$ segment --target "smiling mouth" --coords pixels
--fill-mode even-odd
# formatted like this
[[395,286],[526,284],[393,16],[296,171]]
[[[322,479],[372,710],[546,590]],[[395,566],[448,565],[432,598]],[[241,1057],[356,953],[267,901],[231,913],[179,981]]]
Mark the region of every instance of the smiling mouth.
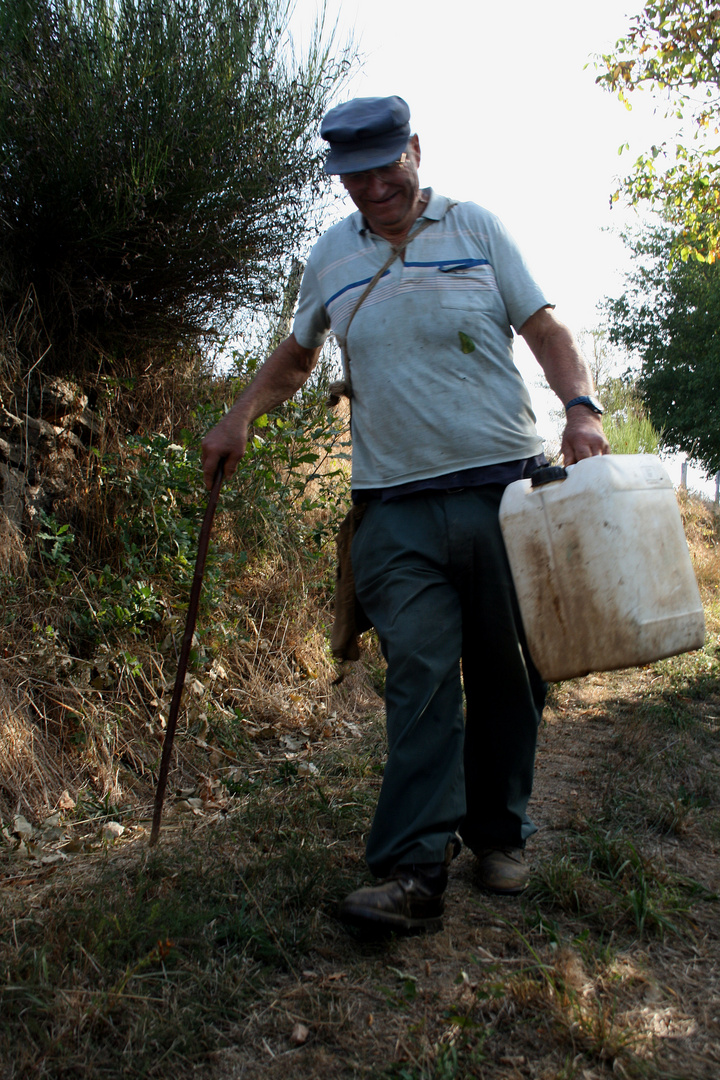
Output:
[[379,200],[372,200],[372,204],[375,206],[381,206],[385,205],[391,201],[396,198],[399,193],[397,191],[383,199]]

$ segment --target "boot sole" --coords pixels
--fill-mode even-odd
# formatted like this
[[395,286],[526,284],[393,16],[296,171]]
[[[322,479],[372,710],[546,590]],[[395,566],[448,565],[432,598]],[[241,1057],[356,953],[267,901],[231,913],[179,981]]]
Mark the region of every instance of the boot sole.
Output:
[[479,880],[477,884],[486,892],[493,895],[506,896],[517,896],[522,894],[527,888],[528,884],[527,882],[519,886],[508,888],[500,888],[489,885]]
[[442,915],[419,918],[414,918],[388,912],[380,912],[368,909],[343,906],[340,910],[339,915],[341,921],[358,929],[377,934],[392,932],[403,934],[424,933],[434,933],[440,931],[443,926],[443,919]]

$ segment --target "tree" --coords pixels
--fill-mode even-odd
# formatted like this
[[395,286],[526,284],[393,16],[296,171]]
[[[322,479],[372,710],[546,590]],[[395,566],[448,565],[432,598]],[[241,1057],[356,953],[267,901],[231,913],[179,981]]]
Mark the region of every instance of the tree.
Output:
[[662,443],[670,449],[683,452],[700,463],[710,476],[720,470],[720,263],[672,260],[671,255],[677,241],[673,230],[666,229],[647,230],[639,237],[625,239],[633,249],[634,267],[626,276],[626,292],[619,299],[608,299],[605,303],[611,341],[634,351],[640,362],[638,388],[653,425],[662,432]]
[[167,352],[226,322],[241,306],[258,306],[274,295],[279,270],[317,224],[312,209],[321,184],[321,157],[317,136],[319,121],[348,68],[348,51],[333,55],[320,23],[304,60],[292,60],[286,32],[291,0],[4,0],[0,7],[0,302],[7,332],[15,335],[17,346],[33,357],[51,345],[47,362],[58,371],[144,352],[157,345]]
[[666,114],[680,121],[680,138],[675,142],[653,146],[639,157],[614,198],[624,193],[633,204],[643,204],[660,211],[676,230],[676,246],[683,261],[690,257],[714,261],[720,252],[720,161],[716,160],[720,147],[712,139],[720,129],[720,5],[714,0],[657,0],[645,4],[641,14],[633,18],[627,35],[617,41],[613,52],[597,57],[598,83],[618,95],[630,109],[632,93],[643,87],[665,98]]

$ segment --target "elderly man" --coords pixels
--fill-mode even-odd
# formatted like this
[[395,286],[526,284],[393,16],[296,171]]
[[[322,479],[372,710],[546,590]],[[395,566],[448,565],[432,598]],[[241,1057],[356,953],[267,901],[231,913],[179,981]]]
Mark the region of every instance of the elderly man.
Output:
[[361,927],[406,932],[437,929],[441,924],[449,864],[463,841],[475,855],[478,885],[495,893],[519,894],[529,878],[522,854],[527,837],[536,831],[526,813],[532,785],[536,739],[545,690],[528,654],[498,523],[498,507],[504,487],[545,463],[528,392],[512,360],[512,327],[526,340],[568,413],[561,447],[565,464],[608,451],[589,369],[499,220],[474,203],[454,203],[419,184],[420,145],[410,128],[408,107],[400,97],[354,99],[329,111],[320,130],[330,147],[325,172],[338,175],[358,210],[320,237],[308,259],[292,333],[272,354],[247,390],[203,442],[204,473],[209,486],[221,456],[226,456],[225,476],[231,475],[244,452],[250,421],[288,399],[308,378],[330,329],[341,343],[352,406],[352,499],[367,506],[351,548],[357,595],[377,631],[387,663],[386,694],[388,757],[374,821],[367,842],[367,862],[380,883],[355,891],[341,903],[340,917]]

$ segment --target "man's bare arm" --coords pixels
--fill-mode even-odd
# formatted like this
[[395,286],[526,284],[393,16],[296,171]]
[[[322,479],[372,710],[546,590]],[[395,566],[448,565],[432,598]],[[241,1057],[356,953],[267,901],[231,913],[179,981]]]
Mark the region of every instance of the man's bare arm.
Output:
[[202,463],[205,486],[210,488],[220,459],[225,457],[224,475],[226,479],[233,474],[246,449],[249,425],[252,421],[290,398],[306,381],[316,364],[321,350],[304,348],[291,333],[273,352],[259,370],[252,382],[220,421],[202,440]]
[[[594,394],[592,375],[569,329],[558,320],[551,309],[542,308],[521,326],[520,332],[543,369],[549,385],[564,405],[574,397]],[[565,465],[572,464],[583,458],[611,452],[603,430],[601,417],[581,404],[570,409],[562,439],[561,449]]]

